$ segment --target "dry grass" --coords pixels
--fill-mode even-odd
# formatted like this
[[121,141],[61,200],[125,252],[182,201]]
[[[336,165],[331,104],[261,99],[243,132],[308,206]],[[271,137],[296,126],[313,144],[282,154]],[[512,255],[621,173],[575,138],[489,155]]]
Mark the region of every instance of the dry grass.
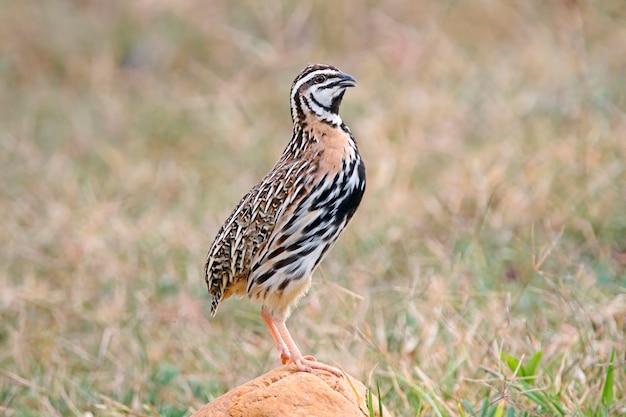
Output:
[[[316,275],[314,288],[289,321],[302,348],[380,388],[385,401],[397,415],[512,415],[620,415],[626,413],[626,154],[625,11],[621,1],[518,2],[514,6],[485,2],[421,1],[296,3],[144,1],[140,2],[55,2],[7,0],[0,10],[0,211],[4,217],[0,229],[0,415],[185,415],[232,387],[277,365],[274,348],[254,305],[244,300],[226,302],[215,320],[210,320],[201,266],[215,232],[241,195],[270,168],[291,135],[287,93],[294,75],[309,62],[333,63],[356,77],[360,86],[347,94],[342,113],[357,138],[368,167],[368,189],[360,211]],[[529,358],[540,351],[535,380],[530,373]]]

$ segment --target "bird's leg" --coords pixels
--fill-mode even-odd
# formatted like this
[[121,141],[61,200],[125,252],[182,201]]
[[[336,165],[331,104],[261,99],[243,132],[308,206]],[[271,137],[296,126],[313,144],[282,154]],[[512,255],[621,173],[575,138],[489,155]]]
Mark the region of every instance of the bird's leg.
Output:
[[309,356],[304,357],[296,345],[287,328],[284,320],[276,320],[270,317],[276,330],[284,342],[289,352],[292,361],[297,367],[298,371],[310,372],[314,369],[320,369],[331,373],[339,377],[343,375],[340,370],[331,366],[315,361],[315,359]]
[[263,307],[261,310],[261,316],[273,339],[276,345],[279,352],[281,361],[283,365],[288,363],[291,357],[290,352],[288,348],[280,335],[277,331],[274,321],[269,313]]

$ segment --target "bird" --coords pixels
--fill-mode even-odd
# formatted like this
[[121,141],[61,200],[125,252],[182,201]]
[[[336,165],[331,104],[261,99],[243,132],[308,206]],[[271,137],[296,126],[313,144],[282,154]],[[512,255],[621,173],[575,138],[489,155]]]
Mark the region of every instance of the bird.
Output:
[[213,318],[221,302],[233,295],[245,296],[261,304],[261,317],[273,339],[283,364],[294,363],[298,371],[310,372],[314,369],[324,370],[341,377],[343,373],[338,369],[318,361],[312,356],[303,356],[287,328],[285,323],[297,301],[308,292],[314,271],[353,216],[361,202],[366,187],[366,170],[354,137],[339,115],[339,109],[347,87],[356,87],[356,79],[333,66],[322,64],[312,64],[303,69],[292,83],[290,94],[290,107],[293,126],[292,136],[282,154],[268,174],[243,197],[219,230],[208,252],[204,269],[206,282],[211,301],[210,313]]

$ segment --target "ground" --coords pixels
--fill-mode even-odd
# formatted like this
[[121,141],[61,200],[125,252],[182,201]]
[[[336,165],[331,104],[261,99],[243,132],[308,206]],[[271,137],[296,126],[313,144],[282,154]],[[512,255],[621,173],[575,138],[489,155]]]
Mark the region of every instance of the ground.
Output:
[[7,1],[0,8],[0,245],[0,414],[19,416],[187,415],[227,390],[279,365],[272,342],[259,315],[259,307],[246,300],[227,300],[212,320],[202,271],[207,251],[219,226],[244,193],[269,170],[290,138],[289,88],[295,75],[309,62],[331,63],[357,79],[359,86],[346,92],[341,113],[355,135],[367,166],[368,186],[360,209],[314,277],[313,288],[287,323],[304,353],[343,368],[369,385],[395,415],[445,416],[450,415],[621,415],[626,413],[626,155],[625,10],[621,1],[495,2],[414,1],[293,3],[140,1],[136,2]]

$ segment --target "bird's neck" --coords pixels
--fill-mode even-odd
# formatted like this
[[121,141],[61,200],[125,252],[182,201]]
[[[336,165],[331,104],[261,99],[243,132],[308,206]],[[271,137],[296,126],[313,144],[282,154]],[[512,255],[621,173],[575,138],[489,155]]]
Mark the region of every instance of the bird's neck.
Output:
[[337,118],[337,124],[331,123],[316,116],[310,113],[303,118],[294,123],[292,138],[285,151],[293,157],[298,157],[304,153],[309,149],[319,146],[320,142],[327,142],[329,139],[334,141],[349,142],[347,146],[356,147],[349,130],[342,120],[339,115],[335,115]]

